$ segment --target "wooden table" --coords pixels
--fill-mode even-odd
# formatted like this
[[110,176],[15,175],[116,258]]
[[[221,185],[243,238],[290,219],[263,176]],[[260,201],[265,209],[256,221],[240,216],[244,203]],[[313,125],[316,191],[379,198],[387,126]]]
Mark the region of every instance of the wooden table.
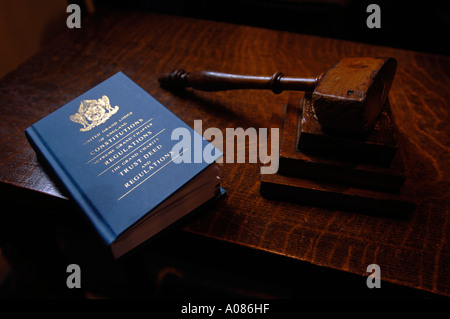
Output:
[[[390,56],[398,59],[398,69],[390,95],[392,110],[395,116],[406,155],[407,182],[404,190],[414,198],[417,208],[407,220],[325,209],[264,199],[260,194],[260,164],[224,163],[221,167],[222,184],[228,193],[222,201],[185,226],[185,232],[239,246],[354,274],[367,276],[366,268],[370,264],[379,264],[382,278],[388,282],[450,297],[450,136],[449,79],[450,61],[448,57],[331,39],[222,23],[146,13],[117,13],[113,12],[90,17],[84,21],[81,29],[66,30],[39,53],[0,81],[1,106],[0,175],[3,198],[15,198],[16,203],[38,196],[37,209],[42,211],[56,203],[66,202],[64,194],[42,168],[25,138],[24,129],[113,74],[121,70],[192,127],[195,119],[203,119],[203,128],[216,127],[225,132],[225,128],[264,128],[270,125],[272,105],[286,103],[290,93],[275,95],[270,92],[241,91],[212,93],[188,91],[182,94],[174,94],[161,88],[156,80],[160,74],[178,68],[189,70],[209,69],[223,72],[270,75],[278,71],[294,76],[315,76],[327,70],[342,56]],[[2,209],[3,217],[12,212]]]

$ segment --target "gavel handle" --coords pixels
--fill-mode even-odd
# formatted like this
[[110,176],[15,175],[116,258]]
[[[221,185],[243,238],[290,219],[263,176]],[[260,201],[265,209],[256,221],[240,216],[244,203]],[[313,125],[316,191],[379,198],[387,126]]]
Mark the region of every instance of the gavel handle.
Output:
[[323,75],[313,78],[300,78],[286,77],[281,73],[276,73],[271,76],[260,76],[242,75],[222,73],[210,71],[198,71],[190,73],[183,70],[175,70],[168,74],[162,75],[159,79],[160,85],[169,89],[181,89],[189,87],[200,90],[207,91],[215,91],[239,89],[268,89],[277,94],[285,90],[306,91],[313,91]]

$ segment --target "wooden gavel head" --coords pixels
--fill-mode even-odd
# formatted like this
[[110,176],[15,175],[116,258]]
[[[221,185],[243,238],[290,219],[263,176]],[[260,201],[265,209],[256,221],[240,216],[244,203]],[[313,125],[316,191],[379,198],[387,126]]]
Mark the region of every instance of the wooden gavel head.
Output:
[[189,73],[182,70],[176,70],[159,78],[160,84],[165,87],[178,89],[188,87],[192,87],[196,89],[210,91],[237,89],[270,89],[275,93],[279,93],[285,90],[312,91],[312,99],[315,112],[319,123],[325,128],[330,128],[342,131],[361,133],[369,131],[374,125],[386,102],[388,94],[394,78],[397,63],[395,59],[389,58],[355,57],[357,58],[344,58],[339,61],[326,73],[314,78],[301,78],[287,77],[280,73],[276,73],[270,77],[228,74],[209,71],[200,71]]
[[317,118],[323,127],[331,128],[349,132],[365,132],[371,129],[374,125],[385,104],[395,75],[397,63],[395,59],[391,58],[343,58],[338,62],[324,75],[315,88],[312,94],[313,105]]

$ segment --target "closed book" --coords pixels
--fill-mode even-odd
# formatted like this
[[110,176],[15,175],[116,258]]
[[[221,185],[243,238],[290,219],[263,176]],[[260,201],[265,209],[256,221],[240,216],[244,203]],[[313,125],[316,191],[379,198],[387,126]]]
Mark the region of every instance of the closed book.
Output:
[[223,193],[220,186],[216,161],[223,154],[200,135],[146,92],[123,73],[119,72],[75,99],[48,115],[25,130],[26,137],[38,155],[44,159],[88,218],[110,249],[116,258],[123,255],[199,207]]

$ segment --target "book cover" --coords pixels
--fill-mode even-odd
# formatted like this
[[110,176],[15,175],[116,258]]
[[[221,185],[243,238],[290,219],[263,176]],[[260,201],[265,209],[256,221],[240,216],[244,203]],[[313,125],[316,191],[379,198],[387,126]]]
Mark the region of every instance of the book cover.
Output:
[[[119,72],[26,129],[25,134],[35,150],[49,165],[87,216],[106,243],[112,247],[113,254],[118,257],[157,233],[205,202],[216,196],[220,190],[217,168],[214,161],[223,154],[213,146],[209,161],[194,162],[194,151],[198,152],[211,144],[141,88],[123,73]],[[193,143],[178,147],[181,140],[173,139],[172,134],[177,129],[189,133]]]

